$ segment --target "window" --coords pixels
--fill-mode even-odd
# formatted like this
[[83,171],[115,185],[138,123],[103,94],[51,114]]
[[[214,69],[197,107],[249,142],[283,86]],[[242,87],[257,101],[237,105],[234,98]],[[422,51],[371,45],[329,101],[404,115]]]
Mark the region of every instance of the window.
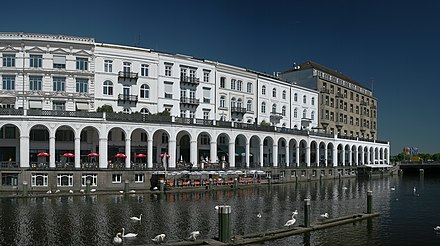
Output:
[[282,95],[282,99],[286,99],[286,92],[287,91],[283,90]]
[[87,79],[83,79],[77,78],[76,81],[76,92],[79,93],[87,93],[88,91],[88,81]]
[[15,54],[3,54],[3,67],[15,67]]
[[252,108],[252,100],[248,100],[247,103],[247,107],[246,108],[248,112],[252,112],[253,111]]
[[306,104],[307,102],[307,98],[305,94],[303,97],[303,103]]
[[286,116],[286,106],[283,106],[282,109],[282,116]]
[[47,187],[48,185],[48,174],[46,173],[32,173],[31,180],[31,186],[40,186]]
[[58,69],[65,69],[66,67],[66,57],[64,56],[58,56],[54,55],[53,58],[53,68]]
[[113,61],[109,60],[105,60],[104,63],[104,71],[106,72],[110,72],[111,74],[112,70],[112,65]]
[[185,110],[181,110],[180,115],[181,118],[186,118],[186,111]]
[[122,179],[122,174],[112,174],[112,183],[121,183]]
[[40,91],[42,88],[42,76],[31,76],[29,77],[30,89],[32,91]]
[[200,144],[203,145],[209,145],[210,143],[210,139],[209,135],[205,134],[201,134],[200,139]]
[[73,174],[58,174],[57,177],[57,186],[67,186],[72,187],[73,185]]
[[296,107],[294,110],[294,118],[297,118],[298,116],[298,110]]
[[306,118],[307,114],[307,110],[305,108],[303,111],[303,118]]
[[231,88],[233,90],[237,89],[236,88],[236,80],[235,79],[231,79],[230,89]]
[[209,88],[205,88],[204,86],[203,91],[203,102],[206,103],[210,103],[211,93],[211,89]]
[[221,77],[220,80],[220,88],[225,88],[225,84],[226,78],[225,77]]
[[238,80],[237,83],[237,89],[238,91],[242,91],[242,86],[243,82],[240,80]]
[[123,70],[124,74],[129,74],[131,71],[131,63],[129,62],[123,62]]
[[209,118],[209,111],[203,111],[203,119],[208,120]]
[[167,144],[168,142],[168,135],[165,133],[163,133],[162,136],[162,144]]
[[247,93],[252,93],[252,84],[253,83],[249,82],[247,84]]
[[2,79],[3,83],[3,90],[15,90],[15,76],[4,75]]
[[311,99],[311,104],[314,105],[315,105],[315,98],[313,96]]
[[56,91],[60,92],[65,91],[65,78],[63,77],[53,77],[53,91]]
[[172,99],[173,97],[173,83],[171,82],[164,82],[164,85],[165,93],[164,97],[168,99]]
[[18,184],[18,173],[3,173],[1,174],[2,178],[2,185],[5,186],[17,186]]
[[140,88],[140,97],[143,98],[149,98],[149,94],[150,88],[147,84],[143,84]]
[[113,95],[113,83],[111,81],[107,80],[105,82],[104,80],[103,87],[103,94],[106,95]]
[[141,76],[149,76],[149,65],[147,64],[142,64],[141,67]]
[[38,68],[42,67],[42,55],[30,55],[30,67],[34,68]]
[[191,81],[195,81],[193,80],[197,77],[195,76],[196,74],[196,70],[194,69],[190,69],[189,72],[189,77],[192,78]]
[[311,113],[311,120],[314,120],[315,116],[315,112],[313,110]]
[[235,108],[236,106],[236,99],[233,97],[231,100],[231,108]]
[[266,113],[266,103],[264,102],[262,102],[261,107],[261,113]]
[[277,112],[277,106],[278,105],[274,104],[272,106],[272,113],[276,114],[275,113]]
[[55,102],[57,101],[53,102],[53,110],[58,111],[65,111],[65,102]]
[[81,58],[77,57],[76,60],[76,68],[77,70],[81,70],[83,71],[88,70],[88,58]]
[[266,93],[266,87],[264,84],[262,87],[262,95],[265,95]]
[[297,102],[298,98],[298,96],[296,92],[294,95],[294,101]]
[[225,96],[221,96],[220,99],[220,106],[221,108],[225,108],[225,104],[226,98]]
[[276,88],[273,88],[272,95],[274,97],[276,97],[277,92],[276,94]]
[[88,180],[89,182],[90,180],[90,185],[93,186],[97,186],[97,174],[82,174],[82,186],[86,186]]
[[141,174],[135,174],[134,182],[137,183],[144,183],[144,174],[140,173]]
[[141,114],[144,115],[150,114],[149,110],[146,108],[142,108],[140,111]]
[[174,65],[170,64],[165,64],[165,76],[172,76],[172,66]]
[[203,73],[203,81],[205,82],[209,82],[210,72],[211,71],[204,70]]

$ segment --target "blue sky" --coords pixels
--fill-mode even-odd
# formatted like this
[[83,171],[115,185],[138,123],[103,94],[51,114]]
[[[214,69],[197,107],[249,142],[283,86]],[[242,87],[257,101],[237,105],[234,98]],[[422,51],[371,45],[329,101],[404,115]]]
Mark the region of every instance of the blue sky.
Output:
[[418,147],[422,153],[440,153],[440,134],[436,127],[440,120],[438,105],[440,96],[439,70],[440,42],[440,1],[363,1],[342,0],[330,1],[198,1],[194,0],[178,1],[174,0],[160,1],[83,1],[40,1],[5,1],[2,5],[0,32],[27,32],[94,37],[97,42],[133,45],[169,52],[187,54],[269,73],[288,69],[294,62],[298,64],[310,60],[341,72],[368,87],[374,78],[374,96],[378,98],[378,139],[391,141],[391,154],[397,154],[406,146]]

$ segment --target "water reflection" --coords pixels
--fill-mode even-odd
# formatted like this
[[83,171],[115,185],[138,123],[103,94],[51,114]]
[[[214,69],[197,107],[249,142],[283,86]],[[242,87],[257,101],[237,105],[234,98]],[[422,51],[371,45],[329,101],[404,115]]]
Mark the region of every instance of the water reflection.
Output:
[[[109,245],[113,237],[124,228],[128,232],[138,233],[138,237],[124,240],[124,245],[147,244],[156,234],[165,233],[168,240],[187,239],[191,231],[201,231],[201,238],[209,238],[217,236],[218,223],[215,206],[221,204],[232,205],[232,235],[241,235],[282,228],[284,224],[291,216],[292,211],[299,210],[297,225],[304,224],[303,211],[305,197],[312,200],[312,223],[319,221],[321,213],[328,212],[331,218],[366,211],[366,191],[372,189],[374,196],[373,205],[375,209],[387,210],[390,205],[390,185],[398,185],[399,180],[395,178],[385,178],[368,182],[355,179],[330,180],[307,183],[297,183],[231,190],[205,191],[188,193],[103,195],[18,199],[2,199],[0,215],[0,245]],[[324,233],[315,233],[278,240],[276,245],[311,245],[328,240],[328,231]],[[373,220],[346,226],[351,236],[362,226],[364,231],[359,237],[372,242],[378,221]],[[142,222],[134,222],[128,219],[132,216],[138,216],[143,213]],[[256,217],[259,212],[263,217]]]

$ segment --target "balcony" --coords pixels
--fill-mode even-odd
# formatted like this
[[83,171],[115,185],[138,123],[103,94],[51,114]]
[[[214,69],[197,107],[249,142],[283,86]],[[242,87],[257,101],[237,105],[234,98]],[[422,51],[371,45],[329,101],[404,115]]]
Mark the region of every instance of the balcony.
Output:
[[184,83],[197,86],[200,82],[199,78],[187,76],[181,76],[180,81],[182,83]]
[[200,100],[195,98],[181,97],[180,99],[180,103],[183,104],[188,104],[194,106],[198,106],[200,104]]
[[138,101],[138,96],[136,95],[131,95],[119,94],[118,97],[118,103],[127,104],[136,104]]
[[326,88],[321,88],[320,92],[326,94],[330,94],[330,90]]
[[283,117],[281,113],[273,112],[271,112],[270,115],[270,122],[276,124],[280,123],[280,121]]
[[343,94],[339,92],[336,93],[336,98],[343,98],[341,99],[346,98],[346,95]]
[[136,83],[136,82],[138,78],[138,73],[125,71],[119,71],[118,75],[118,79],[121,81],[126,82]]
[[247,110],[246,108],[238,107],[231,107],[231,113],[244,114],[248,111]]
[[361,101],[360,104],[362,106],[368,106],[368,103],[364,101]]

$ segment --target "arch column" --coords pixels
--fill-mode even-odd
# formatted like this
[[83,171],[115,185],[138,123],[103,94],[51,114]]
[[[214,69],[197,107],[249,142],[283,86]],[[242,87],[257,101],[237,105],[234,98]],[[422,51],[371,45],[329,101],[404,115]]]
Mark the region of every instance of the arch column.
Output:
[[194,167],[197,166],[198,163],[197,159],[198,161],[197,150],[197,141],[195,140],[191,140],[190,143],[190,161],[191,163]]
[[217,142],[215,141],[211,141],[210,144],[210,157],[211,163],[219,163],[219,160],[217,154]]
[[265,139],[261,140],[260,147],[260,151],[259,153],[260,157],[259,161],[260,165],[260,168],[264,166],[263,160],[264,156],[264,146],[263,144],[264,140]]
[[389,149],[387,149],[387,152],[386,157],[387,163],[385,164],[390,164],[390,158]]
[[352,166],[352,150],[350,147],[349,152],[348,161],[350,166]]
[[20,138],[20,167],[28,167],[30,166],[29,157],[29,150],[30,146],[29,139],[30,139],[28,135],[21,135]]
[[299,147],[299,142],[296,147],[296,167],[299,167],[299,155],[300,157],[299,152],[300,148]]
[[290,153],[289,142],[286,141],[286,148],[285,146],[286,150],[285,148],[286,156],[286,167],[289,167],[290,165]]
[[278,146],[277,144],[273,144],[272,146],[273,150],[272,153],[273,151],[273,167],[278,167]]
[[359,166],[359,160],[358,155],[359,155],[358,151],[359,151],[357,147],[355,150],[355,158],[354,163],[355,161],[356,166]]
[[368,148],[367,150],[367,163],[365,164],[370,164],[370,152]]
[[338,150],[337,145],[333,144],[333,154],[332,163],[333,161],[332,165],[333,167],[337,166],[338,152]]
[[171,168],[175,168],[176,166],[176,141],[174,138],[173,140],[169,140],[169,148],[168,153],[170,157],[168,160],[168,167]]
[[246,168],[249,168],[250,166],[250,144],[249,140],[246,140],[245,153],[246,164]]
[[99,168],[107,168],[108,166],[108,139],[106,138],[99,138]]
[[346,166],[345,159],[346,154],[345,151],[345,146],[343,146],[342,151],[343,151],[342,156],[342,166]]
[[234,168],[235,166],[235,141],[233,142],[229,142],[229,167]]
[[125,162],[125,166],[126,168],[130,168],[131,156],[131,140],[130,138],[126,138],[125,143],[125,153],[126,157]]
[[310,143],[307,143],[306,150],[306,166],[309,167],[310,167]]
[[319,153],[320,155],[319,150],[320,150],[319,147],[319,143],[316,143],[316,147],[315,158],[317,166],[318,168],[319,166]]
[[149,168],[153,168],[153,138],[152,134],[150,134],[148,135],[147,146],[147,167]]
[[49,155],[50,153],[49,162],[49,167],[54,168],[55,168],[56,164],[55,166],[55,136],[50,136],[49,141]]
[[75,168],[79,168],[81,167],[80,162],[80,139],[81,141],[80,137],[75,137],[74,148],[74,166]]
[[327,168],[328,164],[327,162],[328,160],[328,155],[327,157],[328,153],[328,149],[327,151],[328,146],[325,144],[324,145],[324,164]]

